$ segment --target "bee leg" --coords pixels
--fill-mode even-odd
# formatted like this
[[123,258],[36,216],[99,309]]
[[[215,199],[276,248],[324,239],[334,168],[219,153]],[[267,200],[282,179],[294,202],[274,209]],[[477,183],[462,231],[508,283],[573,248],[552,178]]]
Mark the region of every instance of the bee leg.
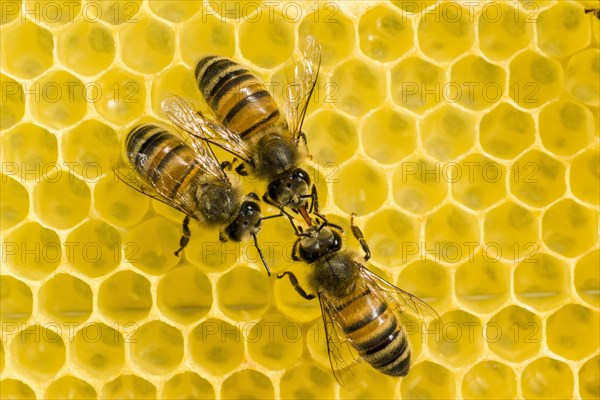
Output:
[[241,176],[247,176],[248,174],[248,173],[245,169],[246,164],[244,163],[240,163],[235,169],[236,173],[237,173]]
[[220,166],[222,170],[227,171],[231,170],[232,166],[232,163],[228,161],[224,161],[222,162],[221,162]]
[[300,239],[298,239],[294,244],[292,251],[292,260],[296,262],[301,261],[302,261],[300,257],[298,255],[300,243]]
[[309,211],[312,213],[314,209],[314,213],[319,213],[319,207],[317,189],[315,184],[312,185],[311,194],[311,203]]
[[307,294],[305,290],[301,287],[297,279],[294,274],[288,271],[285,272],[277,275],[277,278],[280,279],[287,275],[288,276],[291,283],[299,295],[308,300],[311,300],[317,297],[313,294]]
[[286,216],[288,219],[294,230],[296,235],[300,234],[299,233],[298,227],[295,225],[293,217],[288,213],[281,207],[280,209],[280,213],[275,215],[268,216],[261,219],[262,221],[281,217]]
[[271,273],[269,268],[267,264],[261,249],[258,243],[256,234],[254,233],[252,233],[253,238],[255,246],[263,264],[266,270],[269,277],[271,276]]
[[353,213],[351,217],[351,226],[352,232],[354,236],[359,242],[365,254],[364,259],[366,261],[370,259],[371,255],[369,247],[360,228],[354,224],[354,218],[356,214]]
[[306,135],[304,132],[300,131],[297,136],[296,138],[296,142],[298,145],[300,141],[302,141],[304,145],[306,152],[307,158],[311,160],[312,160],[312,155],[311,155],[308,147]]
[[191,232],[189,226],[189,225],[191,218],[188,216],[186,216],[183,221],[183,235],[180,240],[180,248],[174,253],[178,258],[182,250],[188,245],[191,236]]

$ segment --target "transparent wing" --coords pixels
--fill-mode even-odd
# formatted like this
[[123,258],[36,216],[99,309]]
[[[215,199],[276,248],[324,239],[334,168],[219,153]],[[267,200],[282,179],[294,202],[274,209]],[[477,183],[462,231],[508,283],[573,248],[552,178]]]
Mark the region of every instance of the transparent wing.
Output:
[[214,119],[210,118],[195,110],[190,103],[175,95],[169,95],[162,101],[161,106],[172,123],[191,136],[222,148],[247,163],[251,162],[252,154],[250,149],[239,135],[231,131]]
[[321,50],[318,42],[313,36],[308,36],[304,41],[302,61],[296,62],[286,71],[287,87],[288,92],[285,101],[284,110],[290,132],[297,142],[308,105],[311,96],[317,81],[321,59]]

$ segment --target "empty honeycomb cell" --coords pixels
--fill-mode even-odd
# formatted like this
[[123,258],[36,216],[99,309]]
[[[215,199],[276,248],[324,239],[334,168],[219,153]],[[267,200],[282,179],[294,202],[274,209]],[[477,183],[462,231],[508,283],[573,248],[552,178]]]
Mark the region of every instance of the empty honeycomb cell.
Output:
[[43,284],[40,288],[38,294],[38,306],[41,312],[45,314],[54,322],[64,324],[65,326],[83,323],[89,318],[93,311],[93,298],[92,291],[88,284],[81,280],[68,274],[57,274]]
[[[201,57],[209,55],[218,55],[226,57],[230,57],[234,55],[235,51],[235,44],[234,25],[224,20],[205,13],[201,13],[184,22],[178,31],[182,58],[185,63],[194,68]],[[198,40],[198,38],[203,38],[203,40]],[[217,3],[210,3],[213,5]]]
[[396,378],[384,375],[377,371],[366,363],[362,363],[352,368],[352,372],[353,378],[348,380],[345,385],[340,387],[340,398],[347,400],[374,399],[391,399],[396,397]]
[[558,160],[539,150],[531,150],[523,155],[510,166],[510,190],[518,199],[533,207],[542,207],[546,206],[562,196],[565,192],[566,188],[565,175],[565,165]]
[[103,2],[93,3],[86,8],[86,15],[88,20],[95,21],[101,20],[112,25],[117,25],[125,23],[132,24],[138,23],[140,19],[138,15],[137,15],[142,5],[142,0],[130,0],[132,1],[118,2]]
[[386,94],[386,78],[385,71],[379,67],[359,60],[350,60],[337,65],[330,78],[329,83],[333,92],[332,96],[336,101],[335,106],[341,110],[353,116],[362,116],[372,109],[376,108],[384,102]]
[[94,188],[94,206],[99,215],[109,223],[121,226],[130,226],[139,222],[149,210],[150,198],[140,193],[118,180],[114,174],[109,173],[98,181]]
[[52,399],[75,400],[93,400],[97,399],[97,394],[95,389],[88,383],[82,380],[72,376],[63,376],[49,385],[48,386],[45,392],[45,399]]
[[448,104],[444,104],[424,117],[421,121],[420,126],[421,138],[425,151],[430,155],[441,161],[447,161],[455,159],[468,152],[475,142],[476,119],[475,115]]
[[246,321],[258,318],[263,314],[270,304],[272,295],[272,287],[264,271],[243,267],[239,267],[232,270],[220,277],[217,283],[217,294],[219,309],[230,318],[239,321]]
[[242,334],[237,327],[221,320],[213,319],[208,319],[201,323],[192,330],[188,339],[189,346],[188,351],[192,361],[213,375],[220,376],[238,367],[244,361],[244,343]]
[[[239,47],[244,57],[249,60],[257,66],[264,68],[272,68],[280,65],[290,58],[294,49],[294,28],[289,19],[273,8],[269,11],[261,8],[259,12],[246,19],[240,24],[239,29],[240,38]],[[257,43],[262,43],[258,47]]]
[[448,181],[443,174],[443,170],[439,163],[434,163],[424,159],[413,159],[401,163],[396,170],[392,179],[393,191],[394,200],[400,207],[414,214],[422,214],[433,209],[440,204],[446,199],[448,190]]
[[46,381],[54,376],[61,370],[65,363],[66,354],[65,345],[62,338],[54,331],[46,328],[37,323],[20,331],[13,339],[10,346],[10,351],[13,364],[16,372],[33,380],[40,383]]
[[431,10],[423,14],[419,20],[418,33],[418,39],[420,48],[427,56],[439,61],[447,61],[452,60],[471,49],[475,40],[475,24],[470,22],[473,18],[469,10],[463,7],[459,3],[453,2],[440,2]]
[[179,241],[182,234],[179,229],[178,225],[160,217],[156,217],[143,222],[128,231],[124,239],[124,243],[133,250],[130,251],[124,250],[124,255],[132,265],[149,274],[158,275],[164,273],[172,268],[179,262],[179,258],[174,253],[179,247]]
[[100,399],[105,400],[139,399],[155,399],[157,396],[157,392],[155,386],[151,383],[144,379],[135,375],[122,375],[117,378],[105,384],[102,389]]
[[176,95],[188,101],[192,101],[196,104],[201,104],[201,95],[196,83],[192,70],[180,65],[167,69],[156,75],[152,83],[151,95],[152,101],[152,108],[156,114],[166,117],[161,107],[161,103],[168,95]]
[[536,132],[534,120],[530,114],[520,110],[508,103],[501,103],[492,110],[486,113],[481,120],[479,130],[479,140],[483,149],[490,155],[504,159],[511,159],[517,156],[534,143]]
[[531,358],[538,354],[540,350],[543,337],[542,328],[542,322],[540,318],[531,312],[516,305],[510,305],[494,315],[486,325],[483,334],[489,348],[499,356],[508,361],[518,363]]
[[421,114],[430,109],[438,105],[442,100],[443,89],[447,86],[445,73],[443,69],[436,65],[418,57],[408,57],[395,66],[391,72],[391,93],[393,101],[399,106]]
[[[414,151],[417,145],[417,122],[414,117],[407,113],[394,111],[389,105],[379,109],[365,119],[361,125],[362,146],[366,154],[378,162],[384,164],[393,164],[400,161]],[[390,143],[395,143],[391,147]]]
[[384,209],[369,218],[364,227],[364,234],[373,255],[373,260],[387,267],[394,267],[405,263],[410,260],[418,254],[415,248],[419,242],[419,222],[414,218],[406,215],[394,209]]
[[600,397],[600,357],[597,355],[590,359],[580,368],[578,376],[579,380],[579,394],[584,399],[594,399]]
[[178,23],[187,20],[199,11],[202,5],[201,1],[171,1],[167,3],[159,2],[152,2],[148,3],[151,11],[157,16],[172,22]]
[[151,17],[145,17],[133,24],[124,24],[119,33],[120,49],[121,58],[127,66],[136,71],[149,74],[158,72],[171,63],[173,59],[175,48],[175,32],[167,25]]
[[21,225],[4,238],[3,249],[4,256],[3,260],[16,274],[25,278],[38,280],[44,278],[55,270],[60,263],[62,256],[62,250],[60,238],[56,232],[50,229],[45,228],[37,222],[31,222]]
[[67,260],[76,270],[90,277],[98,277],[106,274],[115,269],[120,264],[122,253],[122,248],[127,251],[131,252],[131,245],[122,246],[120,233],[113,227],[101,220],[89,220],[70,232],[65,243],[65,248]]
[[336,205],[348,214],[355,213],[359,215],[363,215],[368,214],[379,209],[385,201],[387,197],[387,180],[383,169],[376,165],[361,159],[354,159],[344,165],[335,176],[336,181],[333,182],[333,193]]
[[559,100],[545,106],[539,116],[540,134],[542,142],[545,148],[557,155],[571,155],[587,146],[594,135],[595,125],[592,112],[586,107],[577,102],[569,100]]
[[[251,246],[251,242],[238,243],[230,241],[224,243],[219,240],[219,231],[206,229],[193,221],[190,225],[192,235],[189,245],[184,249],[185,258],[205,272],[221,272],[226,270],[236,263],[242,260],[243,255],[247,255]],[[179,242],[177,241],[172,243],[171,250],[172,252],[176,250]],[[264,234],[259,234],[259,240],[263,240]],[[269,222],[270,225],[275,222]]]
[[446,267],[442,266],[434,261],[428,259],[424,261],[416,261],[404,268],[398,278],[396,285],[400,288],[424,301],[438,312],[438,314],[442,313],[451,303],[451,281],[450,272]]
[[120,126],[128,124],[135,120],[144,114],[145,110],[146,94],[146,89],[145,82],[138,76],[119,68],[106,71],[101,77],[97,79],[96,84],[90,91],[89,96],[98,114],[109,122]]
[[516,385],[517,381],[514,371],[508,366],[499,362],[491,361],[483,361],[477,364],[466,373],[462,381],[461,388],[463,398],[470,399],[504,399],[517,398],[516,393],[517,389]]
[[459,266],[456,272],[455,279],[455,289],[458,300],[469,308],[476,312],[483,313],[493,312],[508,300],[509,296],[511,271],[508,265],[496,259],[487,256],[485,248],[481,252],[476,254],[473,258],[468,260]]
[[598,261],[600,258],[599,250],[596,249],[579,259],[575,267],[574,282],[577,292],[582,299],[595,307],[600,307],[600,271],[598,268]]
[[571,57],[567,65],[565,81],[565,89],[578,100],[588,105],[596,107],[600,106],[600,89],[597,84],[597,77],[600,73],[600,63],[598,60],[600,53],[599,49],[588,49]]
[[24,20],[24,22],[13,24],[4,28],[1,36],[3,44],[1,52],[2,58],[1,66],[3,70],[19,78],[30,79],[38,76],[51,67],[53,63],[53,58],[54,40],[51,32],[37,25],[29,20]]
[[491,59],[496,60],[503,60],[511,56],[529,45],[532,39],[535,14],[532,14],[531,7],[526,10],[517,7],[513,4],[496,2],[483,8],[482,13],[479,17],[477,24],[479,36],[479,47],[484,54]]
[[1,174],[0,179],[3,185],[0,195],[0,230],[6,230],[16,225],[20,222],[27,216],[29,208],[29,196],[27,190],[17,181],[8,176]]
[[73,227],[80,222],[88,215],[90,207],[91,199],[90,189],[86,183],[65,170],[56,170],[41,181],[35,186],[33,194],[33,205],[36,215],[45,223],[58,229],[65,229]]
[[158,285],[157,294],[157,304],[160,310],[170,319],[176,322],[183,323],[189,323],[197,321],[206,315],[210,310],[213,301],[213,297],[211,283],[207,276],[195,267],[189,265],[185,265],[181,267],[173,269],[162,277]]
[[584,253],[595,245],[598,241],[598,212],[584,207],[580,205],[571,199],[563,199],[548,208],[542,218],[542,238],[545,244],[552,250],[566,257],[575,257]]
[[449,102],[455,102],[473,110],[482,110],[492,107],[500,101],[505,91],[505,72],[500,66],[490,63],[480,56],[470,55],[459,60],[452,66],[451,75],[451,80],[453,88],[448,90],[446,95]]
[[573,194],[579,199],[588,203],[596,205],[600,204],[600,153],[597,147],[596,148],[587,150],[572,160],[570,171],[570,184]]
[[550,8],[539,13],[536,23],[536,29],[538,44],[541,50],[547,54],[554,57],[563,57],[574,53],[586,47],[590,41],[590,21],[582,10],[581,6],[574,3],[562,2]]
[[505,188],[507,171],[503,165],[496,162],[483,155],[474,153],[467,156],[459,162],[452,178],[452,192],[454,199],[474,210],[482,210],[490,207],[505,198],[506,194]]
[[2,114],[0,117],[0,129],[8,129],[20,121],[24,114],[25,104],[25,96],[22,84],[15,80],[3,74],[0,74],[0,93],[3,103]]
[[593,354],[598,350],[599,338],[598,326],[600,326],[600,321],[598,312],[590,309],[578,304],[568,304],[563,307],[550,316],[547,321],[547,334],[546,339],[549,349],[556,354],[571,360],[580,360]]
[[280,394],[281,398],[292,399],[313,399],[334,398],[334,385],[337,385],[330,369],[323,369],[319,367],[312,362],[303,362],[291,368],[288,368],[281,379],[280,386]]
[[312,156],[312,160],[324,166],[324,168],[331,168],[339,165],[353,156],[358,148],[358,134],[355,122],[342,114],[333,110],[326,109],[322,109],[310,116],[303,125],[303,131],[308,132],[308,143],[309,151]]
[[[107,379],[119,372],[123,367],[125,360],[124,336],[117,330],[102,323],[95,322],[84,324],[77,332],[73,338],[70,347],[70,354],[71,362],[81,371],[91,377],[103,379]],[[137,338],[137,329],[129,332],[125,330],[126,336],[125,340],[129,342],[134,342]],[[122,328],[131,328],[132,326],[127,325]]]
[[223,383],[221,390],[221,399],[246,399],[250,398],[263,399],[274,399],[274,389],[273,384],[268,377],[257,371],[248,369],[244,369],[236,372],[227,378]]
[[25,323],[30,317],[32,313],[33,303],[33,297],[31,289],[23,282],[9,275],[0,275],[0,299],[2,303],[0,310],[0,317],[3,326],[6,330],[12,323],[16,329],[17,324]]
[[271,370],[282,370],[291,366],[301,357],[303,349],[302,329],[300,324],[291,321],[280,315],[276,314],[263,317],[260,321],[251,326],[245,339],[248,344],[248,351],[251,359]]
[[152,321],[140,326],[139,326],[135,333],[135,341],[130,344],[131,358],[132,362],[141,369],[153,375],[163,375],[175,369],[180,363],[183,358],[183,340],[182,333],[176,328],[161,321]]
[[429,254],[437,261],[450,262],[454,263],[471,257],[475,248],[480,244],[480,231],[479,224],[476,217],[453,205],[445,205],[431,214],[427,219],[425,229],[425,243],[424,248],[420,250],[422,254]]
[[369,57],[378,61],[385,62],[395,61],[399,58],[413,47],[413,31],[411,25],[412,21],[402,15],[392,8],[384,6],[375,6],[364,13],[361,17],[358,28],[361,50]]
[[60,31],[57,36],[57,56],[62,63],[71,70],[83,75],[88,76],[96,75],[110,66],[115,57],[115,43],[113,34],[108,28],[99,23],[84,19],[69,24],[65,29]]
[[167,399],[203,399],[210,400],[215,399],[215,391],[212,384],[209,381],[193,372],[187,371],[174,376],[164,383],[162,394],[162,398]]
[[568,398],[573,398],[574,377],[572,372],[568,365],[560,361],[547,357],[542,357],[529,364],[523,371],[521,377],[521,385],[523,396],[531,399]]
[[444,314],[441,319],[432,323],[427,330],[428,347],[435,356],[444,361],[457,368],[464,365],[468,365],[475,361],[483,352],[483,338],[482,321],[475,316],[466,312],[459,310],[455,310]]
[[456,385],[454,375],[449,370],[438,364],[428,361],[424,361],[412,367],[408,375],[402,379],[400,392],[403,398],[433,398],[446,399],[455,398],[456,394]]
[[487,213],[484,223],[484,233],[485,245],[483,250],[486,259],[497,261],[501,259],[512,263],[530,259],[539,250],[539,215],[521,206],[511,202],[506,202]]
[[[274,288],[274,301],[277,307],[282,313],[293,321],[308,322],[318,320],[320,323],[321,309],[318,301],[309,301],[303,298],[295,291],[287,278],[276,280]],[[305,290],[310,291],[306,278],[306,274],[311,267],[305,264],[296,263],[288,269],[295,274],[298,279],[300,284]]]
[[417,2],[413,0],[389,0],[392,4],[408,13],[418,13],[423,11],[430,7],[438,2],[438,0],[425,0]]
[[22,2],[22,0],[5,0],[0,8],[0,24],[6,24],[12,21],[17,18],[20,14]]
[[528,50],[521,53],[512,59],[509,69],[509,85],[508,92],[510,97],[520,106],[529,109],[536,108],[557,97],[562,92],[564,83],[564,73],[559,62],[553,59],[547,58],[532,51]]
[[122,324],[129,324],[147,317],[151,309],[153,300],[150,288],[150,282],[142,276],[132,271],[127,270],[125,271],[119,271],[103,281],[98,292],[98,306],[101,312],[115,322]]
[[530,305],[541,311],[546,311],[558,305],[566,298],[570,291],[569,270],[568,266],[561,260],[544,253],[539,253],[534,256],[520,263],[515,270],[514,283],[514,290],[518,299],[526,304]]
[[27,400],[36,399],[35,392],[26,384],[16,379],[3,379],[0,383],[0,397],[4,399],[19,400]]

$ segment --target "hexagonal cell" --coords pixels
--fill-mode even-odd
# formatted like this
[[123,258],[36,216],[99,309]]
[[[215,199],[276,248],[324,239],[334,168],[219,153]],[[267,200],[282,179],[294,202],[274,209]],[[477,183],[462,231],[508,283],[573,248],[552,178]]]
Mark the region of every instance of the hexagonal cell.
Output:
[[[207,273],[225,271],[241,260],[242,256],[241,250],[243,249],[246,254],[250,252],[250,244],[243,244],[229,241],[224,243],[220,242],[217,231],[206,229],[198,224],[192,223],[190,226],[192,235],[190,242],[184,251],[186,257],[189,261],[202,270]],[[273,224],[279,224],[279,221],[265,224],[265,229]],[[258,238],[262,241],[264,237],[264,227]],[[178,242],[174,242],[176,246],[171,250],[175,252]],[[287,228],[290,227],[288,222]]]
[[579,393],[582,398],[587,399],[593,399],[600,396],[600,357],[597,355],[586,362],[579,370]]
[[101,117],[116,125],[126,125],[134,121],[145,113],[146,91],[145,83],[141,78],[119,68],[106,71],[96,82],[93,93],[89,94],[93,101],[95,109]]
[[274,391],[273,384],[268,377],[257,371],[248,369],[244,369],[236,372],[227,378],[223,383],[221,390],[221,398],[226,399],[260,398],[265,399],[274,398]]
[[510,64],[509,71],[509,95],[518,105],[528,109],[537,108],[549,101],[557,98],[563,89],[564,74],[561,65],[558,61],[548,58],[529,50],[527,50],[514,57]]
[[600,56],[600,50],[596,49],[588,49],[571,57],[567,65],[565,83],[565,88],[570,94],[583,103],[596,107],[600,106],[600,88],[598,87],[596,78],[600,72],[600,65],[597,60]]
[[293,322],[278,314],[263,317],[259,322],[254,325],[248,330],[248,334],[245,339],[248,343],[248,351],[252,360],[265,367],[272,370],[281,370],[291,366],[301,357],[303,349],[302,328],[300,324]]
[[45,393],[45,398],[50,399],[79,400],[93,400],[97,399],[97,394],[95,389],[88,383],[82,380],[72,376],[63,376],[47,386]]
[[413,47],[413,31],[411,25],[412,21],[408,20],[392,8],[381,5],[371,8],[362,14],[358,27],[361,50],[369,57],[378,61],[385,62],[393,61],[398,59]]
[[451,282],[450,271],[445,267],[431,260],[416,261],[409,265],[401,272],[396,284],[398,287],[414,295],[424,301],[433,308],[440,314],[444,312],[451,304]]
[[3,379],[0,383],[0,397],[4,399],[27,400],[36,399],[35,392],[26,384],[18,380],[14,379]]
[[206,379],[190,371],[186,371],[172,377],[163,385],[162,398],[167,399],[193,399],[193,398],[210,400],[215,399],[215,391],[212,384]]
[[439,163],[433,163],[425,159],[416,159],[402,162],[395,172],[392,179],[394,200],[399,206],[408,211],[419,215],[431,210],[440,204],[446,199],[448,191],[448,186],[447,179],[443,178],[444,172]]
[[[284,63],[292,55],[294,48],[294,27],[290,21],[278,11],[271,8],[269,13],[261,12],[245,20],[240,24],[239,29],[240,40],[239,46],[244,57],[256,65],[263,68],[272,68]],[[256,43],[262,43],[258,47]]]
[[516,108],[511,103],[501,103],[492,110],[486,113],[480,121],[479,138],[482,148],[487,152],[493,156],[505,159],[511,159],[517,156],[535,142],[536,131],[534,120],[530,113],[524,112]]
[[15,271],[17,275],[30,279],[39,280],[44,278],[56,269],[60,263],[62,256],[62,250],[60,238],[56,232],[50,229],[45,228],[36,222],[30,222],[21,225],[4,238],[3,248],[6,264]]
[[175,48],[175,33],[171,27],[153,18],[147,18],[139,19],[135,24],[125,24],[119,32],[120,52],[123,62],[132,69],[139,72],[149,74],[158,72],[170,64],[173,59]]
[[38,294],[38,306],[41,312],[45,314],[54,321],[64,324],[74,325],[83,323],[88,319],[93,310],[92,297],[92,291],[88,284],[81,280],[68,274],[57,274],[43,284],[40,288]]
[[511,270],[509,266],[496,259],[488,257],[485,248],[472,259],[467,261],[459,266],[456,272],[455,279],[455,289],[458,300],[476,312],[483,313],[488,313],[494,311],[508,300],[510,293],[510,282]]
[[506,171],[504,166],[492,160],[481,154],[474,153],[461,160],[457,165],[456,173],[452,180],[452,194],[455,199],[466,206],[474,210],[482,210],[487,208],[505,198],[506,194]]
[[150,289],[150,282],[142,276],[132,271],[121,271],[114,274],[102,282],[98,292],[98,306],[101,312],[111,319],[119,323],[128,324],[145,318],[150,312],[152,305],[152,295]]
[[526,398],[536,399],[559,398],[573,398],[574,375],[568,365],[560,361],[547,357],[543,357],[534,361],[526,367],[521,376],[521,385],[523,396]]
[[551,315],[547,321],[547,335],[546,339],[549,349],[556,354],[571,360],[580,360],[589,356],[597,351],[599,343],[599,333],[597,327],[600,326],[600,321],[598,311],[592,310],[581,305],[577,304],[568,304],[563,307]]
[[563,196],[566,189],[565,174],[565,167],[562,162],[538,150],[531,150],[516,160],[510,168],[510,190],[518,199],[531,206],[536,207],[544,207]]
[[0,24],[6,24],[14,20],[21,15],[22,0],[3,0],[3,5],[0,9]]
[[198,105],[202,103],[202,97],[196,82],[193,71],[181,65],[177,65],[173,67],[162,71],[154,76],[152,80],[152,87],[151,92],[152,108],[155,113],[165,118],[168,118],[162,109],[161,104],[165,97],[166,93],[179,96]]
[[27,191],[20,183],[6,175],[0,173],[0,180],[3,185],[3,189],[0,194],[0,202],[2,205],[0,209],[0,230],[5,230],[16,225],[26,218],[29,210],[29,195]]
[[102,389],[101,399],[106,400],[119,400],[131,398],[134,399],[153,399],[157,397],[157,392],[155,386],[151,383],[144,379],[134,375],[122,375],[112,381],[105,384]]
[[[95,378],[106,379],[117,373],[123,368],[125,357],[124,339],[120,332],[102,323],[90,323],[84,325],[76,334],[73,340],[70,348],[71,352],[71,362],[88,375]],[[136,338],[135,333],[129,336],[129,340]]]
[[200,10],[202,3],[198,1],[192,1],[179,0],[175,1],[172,1],[168,3],[157,2],[149,3],[150,10],[157,16],[172,22],[178,23],[190,18]]
[[514,371],[508,366],[498,362],[489,360],[481,362],[472,367],[465,375],[461,384],[461,389],[463,398],[474,399],[503,399],[516,398],[517,387],[516,386],[517,380]]
[[[211,14],[200,13],[200,14],[184,22],[178,31],[181,57],[186,64],[195,68],[197,62],[204,56],[216,54],[227,57],[232,57],[235,52],[235,42],[234,25],[221,18],[216,18]],[[204,38],[204,40],[198,40],[198,38]],[[185,1],[186,5],[191,2]],[[212,6],[218,3],[211,3]]]
[[485,339],[489,347],[494,353],[508,361],[517,363],[531,358],[538,354],[541,348],[541,342],[543,337],[542,330],[542,322],[539,317],[527,310],[516,305],[512,305],[505,308],[493,316],[487,324],[485,332]]
[[174,321],[181,323],[188,323],[196,321],[205,316],[210,310],[213,300],[211,283],[207,276],[201,272],[195,267],[188,265],[183,266],[172,270],[163,277],[161,279],[158,285],[157,294],[157,304],[160,310],[169,318]]
[[[106,274],[115,269],[119,264],[121,260],[121,253],[122,249],[120,233],[113,227],[100,220],[91,220],[85,222],[69,233],[65,246],[67,253],[68,262],[78,271],[90,277],[98,277]],[[127,244],[126,247],[131,252],[131,245]]]
[[22,84],[11,78],[3,74],[0,74],[0,96],[2,96],[3,102],[3,111],[0,117],[0,129],[8,129],[20,121],[24,114],[25,102],[25,96]]
[[[482,323],[480,319],[466,312],[460,310],[456,310],[447,313],[441,317],[439,321],[432,322],[427,330],[428,347],[433,355],[455,367],[461,366],[471,363],[481,356],[483,352],[483,340]],[[468,332],[464,331],[468,328]]]
[[161,217],[157,217],[143,222],[127,232],[124,241],[129,246],[136,249],[130,253],[126,251],[124,255],[132,265],[147,273],[158,275],[164,273],[174,267],[179,262],[179,258],[173,253],[178,249],[179,240],[181,236],[181,232],[177,229],[177,225]]
[[15,329],[19,325],[26,322],[30,317],[32,313],[33,303],[33,297],[31,289],[23,282],[9,275],[0,275],[0,299],[2,303],[0,310],[0,318],[5,325],[14,324]]
[[26,79],[30,79],[38,76],[51,67],[53,63],[53,55],[54,43],[52,33],[28,20],[22,23],[14,24],[3,29],[2,36],[2,40],[3,44],[1,52],[2,56],[2,69],[18,77]]
[[330,369],[323,369],[309,361],[305,361],[285,371],[280,383],[281,398],[305,399],[334,398],[334,390],[335,380]]
[[425,245],[421,252],[431,255],[437,261],[450,262],[452,263],[461,261],[472,256],[474,249],[480,242],[480,230],[478,221],[476,217],[453,205],[445,205],[430,215],[427,219],[425,229]]
[[403,60],[391,70],[391,92],[393,101],[399,106],[421,114],[433,107],[441,103],[442,87],[446,87],[446,75],[443,69],[429,62],[418,57],[410,57]]
[[337,65],[329,80],[329,84],[334,92],[331,96],[336,101],[334,105],[341,110],[348,113],[353,116],[361,116],[365,114],[369,111],[379,106],[384,102],[386,94],[386,78],[385,71],[380,67],[357,60],[350,60]]
[[196,326],[191,332],[189,336],[189,356],[193,362],[213,375],[220,376],[238,367],[244,359],[244,342],[241,333],[237,327],[221,320],[213,319],[209,319]]
[[98,74],[110,66],[114,59],[115,55],[115,48],[114,37],[110,30],[102,25],[84,18],[68,25],[65,29],[60,31],[57,36],[57,54],[62,63],[71,70],[83,75],[90,76]]
[[314,161],[328,167],[332,165],[339,165],[353,156],[358,148],[358,135],[356,123],[342,114],[333,110],[327,109],[322,109],[308,117],[303,126],[303,131],[310,132],[309,145],[309,149]]
[[265,312],[269,305],[271,298],[272,288],[264,272],[244,267],[240,267],[232,270],[219,278],[217,285],[217,290],[219,309],[230,318],[240,321],[246,321],[258,318]]
[[97,182],[94,188],[94,206],[99,215],[109,223],[121,226],[130,226],[140,222],[149,209],[150,202],[150,198],[140,193],[117,179],[112,174],[108,174]]
[[503,60],[509,57],[528,46],[532,40],[533,32],[533,27],[531,21],[531,6],[524,12],[519,8],[507,3],[500,3],[498,2],[485,5],[477,23],[479,34],[479,47],[484,54],[491,59],[496,60]]
[[[295,321],[303,322],[316,321],[321,322],[321,309],[318,303],[308,301],[300,296],[296,292],[293,288],[288,279],[277,279],[274,285],[274,301],[277,308],[287,317]],[[305,264],[295,263],[299,265],[293,267],[294,273],[297,277],[301,286],[308,289],[308,284],[306,278],[306,273],[310,267]]]
[[132,0],[125,2],[118,2],[112,3],[106,2],[102,2],[86,8],[89,10],[88,19],[95,21],[101,20],[112,25],[118,25],[124,23],[130,23],[135,24],[140,20],[135,17],[140,9],[142,4],[142,0]]
[[430,361],[424,361],[412,367],[410,372],[401,382],[401,387],[400,392],[403,398],[413,398],[418,397],[448,399],[456,397],[455,377],[454,374],[442,366]]
[[378,212],[367,220],[364,230],[364,234],[373,255],[374,260],[388,267],[396,266],[405,263],[416,256],[416,252],[408,252],[409,247],[414,249],[419,241],[419,224],[417,220],[394,209],[386,209]]
[[587,150],[576,157],[571,161],[570,176],[570,186],[573,193],[577,198],[588,203],[596,205],[600,204],[600,152],[597,148]]
[[385,171],[380,167],[361,159],[353,159],[344,165],[335,176],[336,181],[333,187],[334,202],[341,209],[348,214],[355,213],[359,215],[364,215],[372,212],[380,208],[386,200],[388,187]]
[[153,375],[163,375],[175,369],[180,363],[183,358],[183,340],[182,333],[176,328],[161,321],[151,321],[139,327],[135,335],[136,341],[130,344],[131,360],[137,367]]
[[344,386],[340,387],[340,398],[347,400],[374,399],[392,399],[397,396],[396,389],[396,381],[393,377],[382,374],[365,363],[361,363],[352,367],[352,373],[353,379],[348,379]]
[[[412,115],[402,112],[398,112],[388,106],[384,106],[367,117],[363,122],[361,128],[362,146],[366,154],[378,162],[384,164],[392,164],[400,161],[415,150],[417,145],[417,121]],[[394,146],[389,145],[394,142]]]
[[514,290],[518,299],[526,304],[530,305],[541,311],[546,311],[558,305],[566,298],[570,291],[569,267],[561,260],[544,253],[539,253],[519,264],[515,270],[514,283]]
[[500,66],[490,63],[480,56],[470,55],[459,60],[452,66],[451,75],[451,81],[454,88],[451,94],[450,89],[446,95],[449,101],[453,103],[455,102],[473,110],[481,110],[492,107],[499,102],[505,91],[505,83],[506,73]]
[[569,100],[559,100],[545,106],[539,116],[540,135],[544,147],[555,154],[563,156],[573,154],[587,146],[594,136],[595,126],[593,115],[591,111],[586,107],[577,102]]
[[551,206],[545,213],[542,218],[542,237],[545,244],[554,251],[566,257],[575,257],[586,252],[594,246],[598,240],[598,212],[584,207],[580,205],[571,199],[563,199]]
[[598,261],[600,258],[600,252],[597,248],[579,259],[575,267],[574,284],[578,294],[584,300],[595,307],[600,307],[600,272],[598,268]]
[[582,10],[580,5],[561,2],[546,10],[539,13],[536,23],[537,40],[541,50],[547,54],[554,57],[563,57],[574,53],[586,47],[590,41],[590,21]]
[[420,122],[420,128],[421,138],[425,151],[430,155],[441,161],[447,161],[455,159],[466,153],[474,144],[475,140],[476,120],[475,115],[464,111],[455,106],[449,104],[445,104],[425,116]]
[[419,21],[418,32],[419,45],[421,49],[427,56],[439,61],[448,61],[456,58],[465,53],[472,47],[475,40],[475,25],[471,22],[473,17],[469,11],[458,3],[454,2],[444,2],[438,4],[430,11],[422,15]]
[[62,368],[65,362],[66,354],[65,346],[61,337],[54,331],[41,326],[40,324],[35,324],[20,331],[11,342],[10,349],[13,364],[16,371],[22,375],[39,383],[46,381],[57,375]]

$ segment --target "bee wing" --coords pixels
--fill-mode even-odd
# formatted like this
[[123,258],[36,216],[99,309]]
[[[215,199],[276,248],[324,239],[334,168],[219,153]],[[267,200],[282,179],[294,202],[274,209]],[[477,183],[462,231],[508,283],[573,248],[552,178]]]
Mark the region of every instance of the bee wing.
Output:
[[317,81],[321,59],[321,49],[317,40],[313,36],[308,36],[305,40],[302,61],[295,63],[291,66],[291,74],[287,74],[287,88],[288,92],[285,101],[284,110],[290,132],[297,142],[300,133],[308,105],[311,96]]
[[168,116],[169,120],[182,130],[193,137],[220,147],[247,163],[250,163],[252,156],[251,150],[241,138],[238,134],[229,130],[219,122],[202,114],[200,111],[195,111],[191,104],[179,97],[174,95],[168,95],[161,103],[162,108]]

